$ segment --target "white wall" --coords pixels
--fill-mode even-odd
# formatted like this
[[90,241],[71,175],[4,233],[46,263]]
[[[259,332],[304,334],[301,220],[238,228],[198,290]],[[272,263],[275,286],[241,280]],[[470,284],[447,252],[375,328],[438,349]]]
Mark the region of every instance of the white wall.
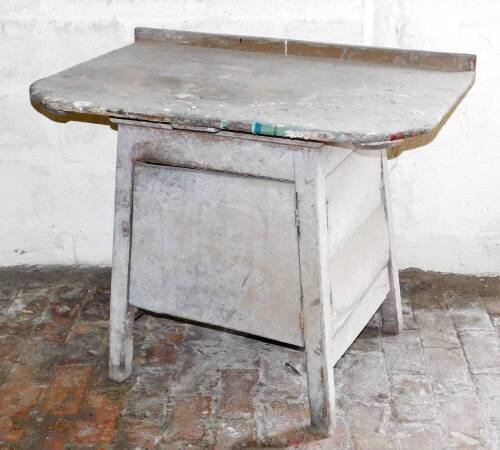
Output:
[[149,26],[211,32],[259,35],[358,44],[366,44],[478,53],[478,77],[476,85],[434,142],[425,148],[406,152],[395,161],[392,177],[398,252],[401,266],[465,273],[500,273],[500,157],[496,155],[500,148],[500,92],[498,86],[500,67],[500,2],[496,0],[317,0],[306,2],[299,0],[252,1],[214,0],[1,0],[0,8],[0,265],[25,264],[90,264],[109,265],[111,258],[114,170],[116,134],[106,127],[80,123],[57,124],[35,112],[29,103],[28,86],[33,81],[133,41],[133,26]]

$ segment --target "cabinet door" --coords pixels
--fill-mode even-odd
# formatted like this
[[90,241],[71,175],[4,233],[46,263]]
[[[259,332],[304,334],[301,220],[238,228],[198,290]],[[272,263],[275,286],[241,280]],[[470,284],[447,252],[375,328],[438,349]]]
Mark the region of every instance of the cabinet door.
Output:
[[139,163],[134,169],[134,185],[130,291],[130,303],[139,308],[251,334],[299,346],[304,345],[300,324],[301,299],[297,233],[295,222],[295,185],[292,183],[207,171]]

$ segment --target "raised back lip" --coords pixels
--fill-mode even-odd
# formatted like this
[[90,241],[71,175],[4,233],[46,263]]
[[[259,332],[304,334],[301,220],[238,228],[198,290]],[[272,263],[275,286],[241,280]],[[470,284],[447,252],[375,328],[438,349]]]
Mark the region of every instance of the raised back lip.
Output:
[[326,58],[347,61],[355,61],[432,70],[460,72],[474,72],[476,67],[476,55],[471,54],[438,52],[378,47],[357,46],[287,39],[223,34],[204,33],[178,30],[137,27],[135,31],[135,41],[158,41],[167,42],[177,45],[185,45],[199,47],[214,48],[299,56]]

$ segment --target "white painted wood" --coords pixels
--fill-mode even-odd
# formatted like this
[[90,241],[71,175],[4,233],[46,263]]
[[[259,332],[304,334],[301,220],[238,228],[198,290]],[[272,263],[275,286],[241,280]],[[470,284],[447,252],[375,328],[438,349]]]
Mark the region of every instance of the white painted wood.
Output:
[[390,291],[381,308],[382,328],[385,333],[392,334],[398,334],[403,328],[403,320],[401,302],[399,278],[397,260],[395,253],[395,246],[393,241],[392,218],[390,183],[390,175],[387,160],[387,151],[383,149],[382,156],[383,192],[385,211],[388,224],[390,240],[390,254],[389,269]]
[[389,260],[389,233],[383,204],[379,206],[335,254],[330,253],[330,263],[331,285],[333,304],[333,323],[334,331],[341,325],[355,305],[363,296],[380,272],[387,264]]
[[[133,162],[148,160],[152,155],[164,157],[169,151],[164,147],[157,152],[150,152],[147,143],[155,143],[166,142],[166,136],[177,144],[187,138],[179,131],[166,135],[165,132],[171,128],[167,125],[155,124],[119,120],[116,180],[114,238],[111,304],[109,356],[109,377],[116,381],[122,381],[129,377],[132,371],[133,345],[133,320],[135,308],[129,304],[129,274],[132,202]],[[268,138],[253,137],[249,140],[230,135],[217,138],[212,140],[198,133],[189,133],[193,148],[203,148],[207,152],[213,150],[217,154],[216,145],[223,147],[229,142],[233,142],[238,150],[231,152],[232,145],[228,145],[228,157],[212,161],[212,166],[223,171],[238,171],[259,176],[274,175],[280,178],[290,177],[290,166],[286,161],[287,156],[283,156],[284,146],[277,145]],[[188,165],[189,164],[176,153],[177,162]],[[277,154],[275,159],[267,152],[274,147]],[[249,155],[246,160],[243,155]]]
[[[292,150],[294,146],[312,148],[320,148],[327,144],[320,142],[313,141],[295,140],[287,138],[273,136],[249,134],[242,134],[242,133],[206,127],[187,125],[176,123],[148,122],[144,122],[136,120],[114,117],[110,118],[111,123],[121,123],[130,126],[142,127],[149,129],[156,129],[184,131],[192,131],[208,133],[221,138],[241,139],[245,140],[271,143],[283,145]],[[329,145],[330,148],[340,149],[342,148]]]
[[130,244],[131,236],[132,192],[133,160],[133,142],[130,138],[127,127],[119,128],[117,152],[115,201],[114,232],[110,309],[109,348],[109,378],[121,382],[128,378],[132,372],[134,308],[130,307],[128,301]]
[[295,220],[295,186],[291,183],[220,173],[148,164],[136,164],[134,179],[134,205],[131,262],[130,303],[141,308],[182,318],[219,326],[303,347],[302,331],[300,327],[301,295],[297,235]]
[[[338,147],[329,145],[325,145],[324,150],[323,165],[324,163],[324,172],[326,177],[342,163],[352,152],[352,150],[345,148]],[[326,188],[328,197],[328,185]]]
[[[143,39],[52,76],[35,82],[30,89],[32,103],[53,111],[120,117],[177,124],[181,126],[208,128],[350,145],[387,142],[428,133],[438,128],[448,113],[460,100],[474,82],[475,57],[468,55],[424,54],[416,52],[334,46],[324,54],[325,44],[285,42],[281,40],[279,52],[260,52],[254,47],[241,51],[242,45],[213,48],[207,35],[198,36],[196,46],[179,45],[179,41],[189,40],[194,35],[163,30],[163,35],[172,33],[182,37],[174,40]],[[217,40],[245,43],[247,38],[213,36]]]
[[245,139],[240,136],[227,136],[223,135],[162,128],[130,125],[142,132],[141,139],[136,145],[140,145],[143,159],[150,162],[161,164],[221,171],[274,179],[294,181],[293,155],[293,147],[263,140]]
[[382,200],[381,161],[380,151],[372,150],[357,150],[349,154],[326,178],[326,186],[328,221],[328,228],[330,244],[330,254],[334,255],[345,242],[367,219],[380,204]]
[[335,364],[340,358],[364,328],[371,318],[379,308],[381,302],[390,290],[388,267],[385,267],[376,278],[360,301],[356,303],[341,325],[334,331],[333,338],[333,345],[331,345],[331,361]]
[[309,401],[312,426],[326,436],[333,431],[335,420],[335,400],[333,363],[330,357],[333,343],[331,339],[331,316],[330,285],[328,265],[328,246],[324,165],[322,159],[324,155],[321,151],[305,150],[296,153],[296,185],[299,209],[300,231],[299,243],[303,317]]
[[[195,132],[145,127],[120,123],[117,174],[116,212],[110,335],[110,377],[121,382],[131,373],[134,306],[236,330],[304,347],[306,354],[308,387],[312,426],[325,435],[332,433],[335,420],[334,364],[364,327],[390,290],[395,293],[394,262],[390,257],[390,203],[380,201],[381,172],[385,162],[378,152],[369,157],[360,152],[344,151],[333,157],[332,149],[291,146],[262,141],[233,145],[236,138]],[[383,307],[385,328],[396,319],[399,297],[388,295]],[[295,184],[275,179],[276,173],[288,173],[290,156],[293,160]],[[284,153],[266,166],[267,155]],[[249,163],[257,152],[263,152],[256,165]],[[353,183],[348,172],[356,175],[360,183]],[[299,236],[297,240],[296,204],[298,208]],[[226,157],[221,149],[226,145],[231,156]],[[154,164],[150,161],[174,164],[178,167]],[[275,144],[277,151],[268,151]]]

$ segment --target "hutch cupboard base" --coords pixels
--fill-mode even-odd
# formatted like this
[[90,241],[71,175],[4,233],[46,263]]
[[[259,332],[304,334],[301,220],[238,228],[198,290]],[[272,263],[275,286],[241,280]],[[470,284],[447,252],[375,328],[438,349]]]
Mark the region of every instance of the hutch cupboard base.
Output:
[[305,350],[311,424],[324,435],[333,432],[335,401],[333,367],[380,306],[384,332],[399,333],[402,322],[397,266],[393,249],[387,149],[395,145],[417,146],[434,136],[472,86],[475,74],[475,55],[384,49],[243,36],[227,36],[142,28],[135,29],[135,43],[31,84],[31,100],[36,109],[60,120],[113,121],[118,128],[118,141],[110,328],[110,378],[123,382],[132,372],[134,315],[137,308],[241,332]]
[[328,433],[334,422],[334,393],[333,366],[381,305],[384,332],[398,333],[402,325],[397,267],[391,247],[391,222],[386,150],[348,150],[311,143],[228,133],[211,133],[176,130],[167,125],[117,120],[118,126],[118,144],[114,243],[111,301],[110,377],[117,381],[124,381],[132,372],[134,309],[139,308],[242,332],[303,348],[305,352],[312,425]]

